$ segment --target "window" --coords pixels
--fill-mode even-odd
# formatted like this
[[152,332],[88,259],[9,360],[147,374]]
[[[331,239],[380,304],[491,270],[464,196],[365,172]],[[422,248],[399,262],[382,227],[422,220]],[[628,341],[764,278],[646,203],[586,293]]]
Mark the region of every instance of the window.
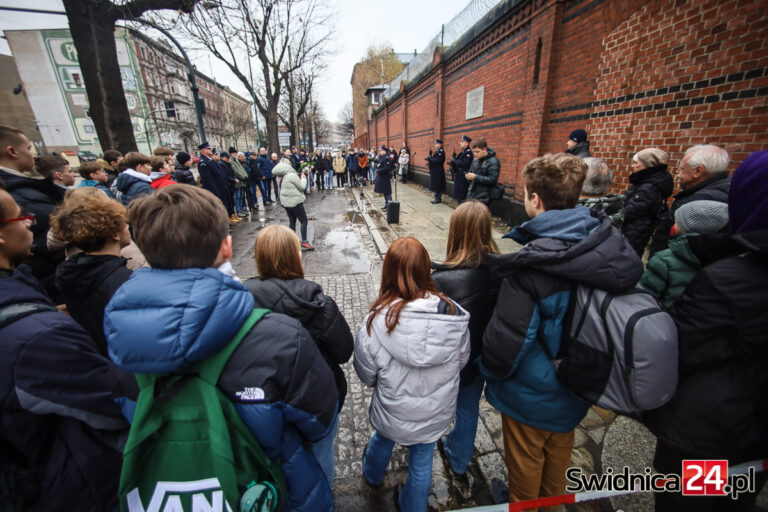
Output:
[[167,117],[170,118],[176,118],[176,112],[174,102],[166,101],[165,103],[164,101]]

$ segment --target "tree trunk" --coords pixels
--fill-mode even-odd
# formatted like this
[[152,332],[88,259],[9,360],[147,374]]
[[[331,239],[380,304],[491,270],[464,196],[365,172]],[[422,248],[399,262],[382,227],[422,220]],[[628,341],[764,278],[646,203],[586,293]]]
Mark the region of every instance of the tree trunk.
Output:
[[114,31],[116,18],[106,15],[104,7],[101,3],[88,0],[64,0],[71,34],[78,53],[78,57],[89,101],[89,117],[93,120],[102,150],[117,149],[124,153],[138,150],[119,70]]
[[268,151],[280,154],[279,138],[278,133],[278,122],[277,105],[270,105],[270,107],[264,115],[265,119],[268,138]]

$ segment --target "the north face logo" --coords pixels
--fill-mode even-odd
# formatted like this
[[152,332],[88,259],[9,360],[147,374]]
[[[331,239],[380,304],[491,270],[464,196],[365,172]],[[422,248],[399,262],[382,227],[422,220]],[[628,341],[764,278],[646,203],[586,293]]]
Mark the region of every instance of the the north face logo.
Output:
[[127,493],[126,500],[129,512],[234,512],[230,505],[226,501],[219,481],[216,477],[202,480],[183,482],[157,482],[151,499],[146,509],[142,506],[138,487]]
[[265,393],[263,389],[258,387],[247,387],[240,391],[235,393],[236,398],[242,401],[262,401],[265,397]]

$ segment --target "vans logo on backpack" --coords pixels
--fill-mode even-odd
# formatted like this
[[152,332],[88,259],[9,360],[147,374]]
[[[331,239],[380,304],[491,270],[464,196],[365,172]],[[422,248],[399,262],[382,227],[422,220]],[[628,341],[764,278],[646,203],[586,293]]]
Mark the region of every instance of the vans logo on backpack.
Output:
[[247,387],[240,391],[236,392],[235,395],[238,400],[245,401],[263,401],[265,397],[265,393],[263,389],[258,387]]
[[[223,492],[221,488],[221,484],[217,478],[186,482],[158,482],[154,490],[151,500],[145,510],[140,499],[138,487],[134,489],[126,495],[126,499],[129,512],[233,512],[229,504],[225,501]],[[185,501],[189,506],[184,506]]]

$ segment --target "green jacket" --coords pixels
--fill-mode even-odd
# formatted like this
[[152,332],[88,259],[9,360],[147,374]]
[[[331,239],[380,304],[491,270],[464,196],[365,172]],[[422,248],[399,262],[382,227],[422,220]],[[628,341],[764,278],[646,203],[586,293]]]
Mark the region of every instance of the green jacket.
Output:
[[234,157],[230,159],[230,163],[238,182],[235,186],[237,188],[241,188],[246,186],[248,182],[248,174],[242,166],[242,164]]
[[291,208],[303,203],[306,198],[304,191],[307,184],[306,178],[300,177],[290,164],[280,161],[272,170],[273,175],[280,180],[280,203],[285,208]]
[[677,236],[671,240],[667,249],[660,251],[650,258],[645,271],[640,279],[639,284],[654,295],[664,309],[669,309],[672,305],[682,294],[689,283],[702,267],[701,262],[690,249],[688,242],[689,237],[699,235],[693,234]]

